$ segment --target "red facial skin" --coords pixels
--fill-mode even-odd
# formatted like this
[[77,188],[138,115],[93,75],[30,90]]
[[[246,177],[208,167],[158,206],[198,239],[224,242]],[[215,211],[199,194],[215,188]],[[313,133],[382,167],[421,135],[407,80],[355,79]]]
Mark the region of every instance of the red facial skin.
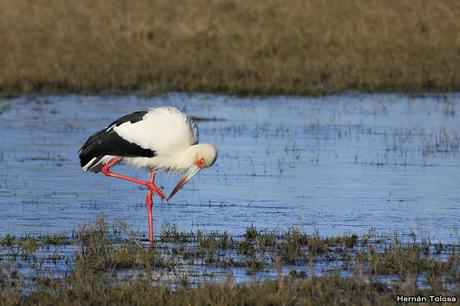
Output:
[[205,163],[203,159],[199,159],[201,160],[197,160],[195,163],[196,166],[200,168],[203,168],[205,165]]

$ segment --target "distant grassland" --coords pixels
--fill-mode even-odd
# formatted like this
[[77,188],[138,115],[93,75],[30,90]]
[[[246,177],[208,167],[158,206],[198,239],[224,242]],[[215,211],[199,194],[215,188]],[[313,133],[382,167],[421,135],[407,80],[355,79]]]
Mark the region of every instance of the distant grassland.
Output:
[[408,0],[404,1],[358,0],[260,0],[256,1],[234,0],[152,1],[148,0],[128,1],[81,0],[77,1],[50,1],[0,0],[0,92],[4,94],[19,92],[87,92],[145,90],[152,92],[177,91],[200,91],[245,94],[320,94],[352,90],[375,91],[447,91],[460,90],[460,0]]

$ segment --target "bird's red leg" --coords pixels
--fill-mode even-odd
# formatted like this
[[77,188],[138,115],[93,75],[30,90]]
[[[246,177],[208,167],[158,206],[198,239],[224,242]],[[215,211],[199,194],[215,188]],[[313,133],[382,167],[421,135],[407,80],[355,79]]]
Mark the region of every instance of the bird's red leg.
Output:
[[[153,193],[151,189],[148,189],[146,199],[146,204],[148,213],[149,233],[149,241],[151,245],[153,241],[153,228],[152,213],[153,201],[152,196],[153,198]],[[150,181],[153,185],[154,184],[155,176],[155,172],[151,172],[150,177]]]
[[113,177],[115,178],[127,180],[147,187],[149,190],[153,190],[157,195],[164,199],[166,199],[166,197],[162,191],[152,182],[146,181],[141,180],[127,176],[116,173],[111,172],[110,169],[113,166],[119,163],[122,159],[121,157],[117,157],[108,162],[102,169],[102,172],[107,176]]

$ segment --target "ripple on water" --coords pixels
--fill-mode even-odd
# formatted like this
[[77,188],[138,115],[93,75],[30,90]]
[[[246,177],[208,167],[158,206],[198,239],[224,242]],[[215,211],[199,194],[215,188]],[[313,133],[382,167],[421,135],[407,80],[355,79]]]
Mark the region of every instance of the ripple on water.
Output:
[[[346,232],[366,233],[371,226],[379,231],[415,232],[443,242],[459,241],[455,231],[460,224],[460,145],[459,94],[422,97],[384,94],[368,95],[344,95],[315,98],[307,97],[292,97],[244,98],[210,95],[169,94],[165,96],[148,98],[140,96],[32,96],[0,101],[10,106],[0,113],[0,197],[2,208],[0,212],[0,232],[21,235],[32,232],[71,232],[76,226],[92,221],[101,214],[111,219],[124,219],[136,230],[146,230],[147,225],[143,190],[136,185],[80,171],[77,152],[87,136],[126,113],[160,105],[174,105],[199,118],[200,138],[203,143],[215,143],[220,151],[215,166],[200,173],[170,204],[156,200],[154,211],[155,228],[175,223],[180,230],[214,229],[239,235],[250,225],[263,228],[316,227],[322,235],[334,235]],[[170,190],[179,178],[159,174],[158,180],[163,188]],[[141,177],[147,175],[142,171],[124,168],[120,171]]]

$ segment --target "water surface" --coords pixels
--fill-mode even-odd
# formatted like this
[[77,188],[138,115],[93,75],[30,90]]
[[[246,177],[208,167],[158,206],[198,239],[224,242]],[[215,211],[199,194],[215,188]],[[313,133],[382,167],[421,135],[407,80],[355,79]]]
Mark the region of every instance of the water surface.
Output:
[[[95,220],[97,216],[104,215],[110,220],[123,219],[135,230],[148,233],[144,189],[131,183],[106,177],[101,174],[83,173],[79,168],[78,151],[88,136],[119,117],[131,112],[162,105],[174,105],[194,116],[211,119],[199,121],[200,143],[215,143],[219,151],[219,158],[214,166],[201,172],[170,203],[154,200],[154,222],[157,229],[165,224],[176,224],[179,230],[215,229],[238,235],[251,225],[266,229],[300,227],[307,231],[318,229],[321,235],[334,235],[348,232],[363,233],[374,227],[378,232],[415,233],[419,236],[442,242],[457,242],[460,216],[460,94],[418,97],[387,94],[352,94],[317,98],[301,97],[240,98],[215,95],[170,94],[158,97],[128,96],[30,96],[0,101],[0,234],[12,234],[71,232],[74,228]],[[167,194],[180,178],[159,174],[156,179]],[[120,166],[117,171],[147,179],[147,172]]]

